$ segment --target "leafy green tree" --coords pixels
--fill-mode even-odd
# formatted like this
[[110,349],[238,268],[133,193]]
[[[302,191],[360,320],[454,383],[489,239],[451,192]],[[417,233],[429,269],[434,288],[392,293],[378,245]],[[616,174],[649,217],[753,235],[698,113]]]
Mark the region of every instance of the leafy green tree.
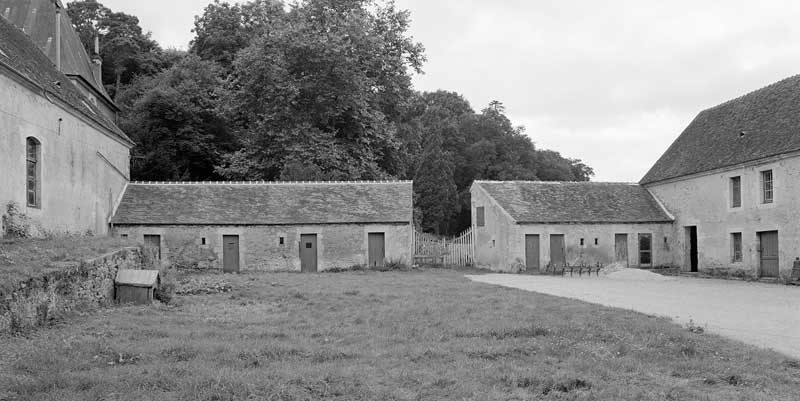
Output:
[[432,231],[438,234],[453,232],[453,218],[460,211],[457,188],[453,178],[453,166],[447,155],[442,149],[442,138],[438,135],[433,135],[429,139],[414,178],[414,184],[415,202],[422,214],[417,218],[422,229],[426,231]]
[[103,83],[110,94],[115,97],[123,85],[130,83],[136,75],[153,75],[168,67],[170,59],[169,55],[165,56],[157,42],[151,38],[149,33],[144,33],[139,25],[139,18],[120,12],[114,12],[95,0],[80,0],[68,4],[67,12],[84,46],[89,54],[94,53],[94,38],[99,36],[100,48],[100,56],[103,63]]
[[191,51],[203,59],[217,62],[227,70],[231,68],[237,53],[249,45],[254,38],[267,31],[270,24],[280,24],[284,17],[284,4],[277,0],[260,0],[248,2],[243,4],[223,2],[216,0],[205,8],[203,15],[195,17],[194,28],[195,37],[191,44]]
[[423,48],[407,36],[408,13],[395,11],[393,4],[385,5],[367,0],[309,0],[292,6],[291,10],[237,54],[234,62],[226,108],[238,127],[244,149],[230,154],[218,171],[229,178],[272,179],[279,177],[288,160],[302,160],[312,163],[328,176],[340,179],[380,179],[392,174],[384,168],[388,156],[401,147],[397,137],[397,124],[401,111],[397,108],[413,96],[409,70],[420,72]]
[[207,180],[220,178],[214,171],[214,167],[220,160],[221,154],[234,150],[235,142],[228,129],[228,124],[216,110],[222,84],[219,68],[215,63],[205,61],[190,55],[182,59],[172,67],[153,77],[141,76],[120,93],[119,102],[123,110],[120,126],[138,144],[133,152],[135,159],[131,174],[133,179],[144,180]]

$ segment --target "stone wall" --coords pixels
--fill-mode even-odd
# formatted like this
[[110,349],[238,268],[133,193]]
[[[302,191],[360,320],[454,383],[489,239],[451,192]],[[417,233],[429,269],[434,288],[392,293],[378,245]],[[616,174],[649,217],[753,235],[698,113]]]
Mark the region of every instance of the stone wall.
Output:
[[318,250],[318,271],[368,265],[368,233],[378,232],[385,233],[385,260],[398,262],[408,265],[412,262],[412,228],[410,224],[346,224],[267,226],[118,226],[113,227],[113,234],[144,243],[144,235],[159,235],[161,242],[161,256],[163,265],[193,268],[222,269],[223,252],[222,241],[225,235],[239,235],[239,258],[241,271],[300,271],[299,245],[301,234],[316,234]]
[[80,263],[66,265],[61,269],[41,275],[20,283],[15,290],[4,293],[0,292],[0,333],[17,332],[44,325],[72,311],[87,310],[112,303],[114,299],[114,280],[119,269],[141,269],[144,265],[144,259],[140,248],[126,248]]

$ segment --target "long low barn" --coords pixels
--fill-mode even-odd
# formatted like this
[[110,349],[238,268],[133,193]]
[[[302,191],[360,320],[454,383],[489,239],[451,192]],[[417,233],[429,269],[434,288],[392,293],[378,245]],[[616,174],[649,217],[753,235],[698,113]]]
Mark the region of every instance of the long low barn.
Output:
[[605,264],[616,262],[629,266],[646,267],[673,264],[671,249],[674,241],[673,218],[646,189],[636,184],[583,182],[475,181],[471,188],[472,216],[476,238],[476,262],[478,266],[494,270],[514,272],[524,271],[531,272],[545,271],[548,265]]
[[113,234],[138,240],[155,249],[163,262],[190,267],[220,268],[230,273],[242,270],[312,272],[357,266],[383,266],[387,261],[411,264],[413,248],[412,181],[383,181],[385,182],[214,183],[129,183],[111,221]]

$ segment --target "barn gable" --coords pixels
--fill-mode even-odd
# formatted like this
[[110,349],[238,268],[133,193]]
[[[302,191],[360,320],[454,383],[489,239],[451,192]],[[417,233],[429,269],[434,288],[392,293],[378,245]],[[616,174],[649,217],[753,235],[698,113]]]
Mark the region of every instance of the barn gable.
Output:
[[689,125],[642,179],[640,183],[645,185],[736,165],[800,150],[800,136],[797,132],[797,128],[800,124],[800,76],[799,74],[701,112]]

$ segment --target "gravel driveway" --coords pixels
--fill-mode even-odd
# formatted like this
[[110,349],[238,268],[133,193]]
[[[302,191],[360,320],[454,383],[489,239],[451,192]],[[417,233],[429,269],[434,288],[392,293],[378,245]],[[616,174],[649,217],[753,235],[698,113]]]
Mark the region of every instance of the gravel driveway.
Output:
[[580,300],[592,303],[633,310],[652,315],[669,317],[683,326],[693,319],[694,324],[705,327],[708,331],[751,344],[769,348],[800,359],[800,287],[723,280],[676,277],[668,281],[657,281],[642,279],[615,279],[607,277],[561,277],[490,274],[466,276],[474,281],[498,285]]

